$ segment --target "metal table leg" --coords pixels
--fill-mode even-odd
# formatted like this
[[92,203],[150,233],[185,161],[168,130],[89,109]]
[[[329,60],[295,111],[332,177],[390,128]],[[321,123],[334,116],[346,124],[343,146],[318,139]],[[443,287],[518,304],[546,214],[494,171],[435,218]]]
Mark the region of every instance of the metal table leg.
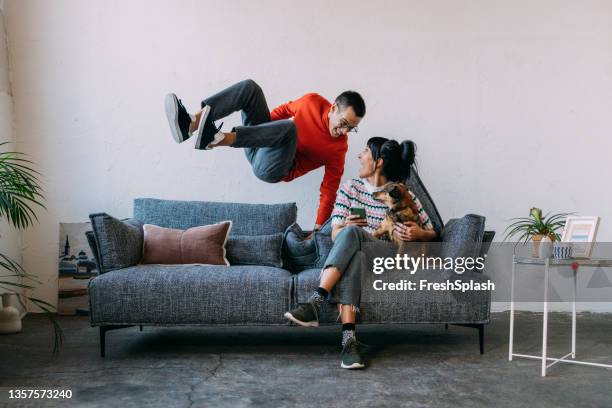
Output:
[[515,272],[516,264],[515,259],[515,255],[513,255],[512,267],[511,280],[511,285],[510,308],[510,322],[509,345],[509,361],[512,361],[513,357],[513,351],[514,317],[514,288]]
[[548,296],[549,274],[549,258],[546,258],[545,262],[544,293],[543,316],[543,327],[542,350],[542,376],[546,376],[547,350],[547,337],[548,315]]
[[573,291],[572,314],[572,351],[571,356],[574,360],[576,356],[576,303],[577,281],[577,268],[572,268],[573,272]]

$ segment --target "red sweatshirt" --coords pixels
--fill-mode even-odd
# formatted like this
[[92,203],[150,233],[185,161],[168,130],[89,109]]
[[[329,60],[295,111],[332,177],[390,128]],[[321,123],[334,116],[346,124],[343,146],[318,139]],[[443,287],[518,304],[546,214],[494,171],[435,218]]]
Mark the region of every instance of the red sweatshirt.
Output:
[[316,93],[309,93],[296,100],[279,106],[270,112],[271,121],[292,118],[297,128],[298,137],[295,161],[295,166],[282,181],[290,181],[324,165],[325,167],[324,177],[320,187],[320,198],[316,221],[317,224],[322,224],[330,217],[335,201],[336,195],[344,170],[345,156],[348,149],[347,135],[332,138],[328,127],[329,121],[328,114],[332,104]]

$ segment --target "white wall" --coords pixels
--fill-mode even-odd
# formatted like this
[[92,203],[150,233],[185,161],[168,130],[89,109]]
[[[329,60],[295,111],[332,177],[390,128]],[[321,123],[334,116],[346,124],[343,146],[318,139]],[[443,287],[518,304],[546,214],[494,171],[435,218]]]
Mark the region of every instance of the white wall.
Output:
[[531,206],[603,217],[598,239],[612,240],[612,190],[606,184],[612,172],[608,157],[612,148],[612,1],[501,1],[477,0],[356,2],[352,1],[148,1],[8,0],[7,9],[18,141],[43,168],[49,210],[40,216],[41,223],[23,234],[25,266],[47,283],[37,295],[55,303],[59,221],[86,221],[88,213],[103,210],[120,217],[130,216],[135,196],[252,202],[299,202],[299,221],[307,227],[314,223],[321,170],[288,184],[267,185],[255,179],[240,150],[194,151],[191,142],[178,146],[171,139],[163,113],[163,95],[174,90],[192,108],[207,94],[248,76],[262,84],[271,107],[312,90],[331,98],[349,87],[362,92],[369,110],[358,134],[351,137],[345,177],[354,176],[357,166],[355,158],[369,136],[379,135],[417,141],[421,174],[445,219],[473,212],[487,216],[488,227],[501,232],[511,217],[526,216]]
[[[13,99],[10,81],[10,74],[7,41],[7,34],[4,13],[4,2],[0,0],[0,142],[14,142],[15,138],[13,110]],[[21,261],[20,240],[20,233],[10,225],[6,220],[2,219],[0,222],[0,252],[14,260]],[[6,151],[15,149],[15,144],[10,144],[0,148],[2,151]],[[12,305],[22,309],[19,303],[13,300]],[[10,280],[15,281],[17,280],[11,277],[1,279],[8,281]],[[0,275],[6,275],[7,270],[0,270]],[[4,289],[0,288],[0,294],[7,291]],[[11,291],[15,291],[16,288],[11,287]]]

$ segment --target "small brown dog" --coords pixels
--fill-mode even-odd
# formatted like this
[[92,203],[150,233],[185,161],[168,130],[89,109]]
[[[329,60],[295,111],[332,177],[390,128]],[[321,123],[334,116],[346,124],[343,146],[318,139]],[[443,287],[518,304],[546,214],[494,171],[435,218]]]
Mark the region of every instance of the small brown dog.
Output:
[[379,227],[372,235],[376,238],[380,238],[386,235],[395,243],[400,245],[404,242],[393,235],[394,224],[398,222],[402,223],[408,221],[413,221],[422,227],[416,204],[409,193],[407,188],[403,183],[397,182],[391,182],[384,185],[382,190],[373,193],[374,198],[381,201],[386,204],[388,208],[385,218],[381,223]]

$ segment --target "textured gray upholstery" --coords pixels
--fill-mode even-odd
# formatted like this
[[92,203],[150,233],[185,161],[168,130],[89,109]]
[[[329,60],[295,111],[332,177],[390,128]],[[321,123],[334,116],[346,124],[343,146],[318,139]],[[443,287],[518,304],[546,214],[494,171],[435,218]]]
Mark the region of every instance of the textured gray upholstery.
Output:
[[193,227],[212,224],[227,220],[234,221],[229,236],[240,235],[267,235],[279,233],[283,233],[287,227],[296,221],[297,209],[295,203],[275,204],[257,204],[164,200],[149,198],[134,199],[134,218],[146,223],[168,228],[187,229]]
[[[237,255],[251,262],[267,263],[263,253],[268,253],[270,263],[274,265],[274,239],[265,251],[256,242],[262,236],[277,237],[296,221],[296,204],[264,205],[137,199],[134,204],[134,216],[137,220],[121,221],[104,214],[92,214],[93,235],[88,238],[103,273],[89,282],[90,320],[92,326],[143,324],[150,325],[286,325],[284,313],[298,303],[304,302],[318,285],[321,263],[325,261],[331,247],[330,226],[326,225],[310,242],[296,241],[303,254],[311,257],[299,263],[300,273],[293,275],[287,270],[271,266],[251,265],[218,266],[204,265],[134,265],[142,248],[142,222],[166,227],[183,229],[232,219],[233,250],[241,251],[240,241],[246,239],[245,252]],[[417,293],[404,291],[380,292],[371,290],[373,279],[377,278],[369,264],[373,256],[393,256],[382,242],[373,242],[359,253],[360,262],[365,262],[361,278],[362,293],[359,318],[364,323],[483,323],[489,320],[490,292],[470,292],[458,295],[453,292]],[[445,238],[454,242],[470,242],[483,236],[475,226],[479,216],[470,216],[466,224],[475,223],[468,229],[453,221]],[[441,226],[441,219],[414,171],[412,179],[421,187],[411,187],[423,204],[435,226]],[[485,280],[485,275],[470,272],[460,276],[444,271],[428,271],[428,280],[464,279]],[[336,322],[337,308],[327,303],[322,309],[321,323]],[[408,279],[418,279],[417,275],[396,276]],[[297,238],[302,237],[301,230],[295,230]]]
[[442,236],[442,251],[441,256],[454,258],[461,257],[468,257],[475,258],[479,256],[481,252],[481,247],[485,230],[485,217],[473,214],[469,214],[459,219],[452,219],[447,222],[443,229]]
[[[413,275],[405,271],[390,271],[385,273],[394,275],[392,279],[373,274],[371,268],[367,267],[362,269],[361,285],[362,293],[358,318],[360,323],[485,323],[489,322],[490,304],[490,291],[470,291],[465,293],[454,291],[374,291],[372,282],[377,279],[383,279],[387,282],[405,280],[417,282],[424,278],[429,282],[444,282],[448,280],[454,280],[484,282],[489,278],[481,273],[467,272],[461,275],[448,271],[431,270],[418,272]],[[318,286],[320,269],[308,269],[297,274],[295,283],[296,299],[297,303],[304,303]],[[322,310],[321,319],[323,323],[336,321],[337,311],[332,307]],[[371,264],[371,257],[365,262]]]
[[233,236],[228,239],[226,247],[227,253],[227,257],[231,265],[259,265],[279,267],[283,267],[282,256],[283,233],[276,233],[278,234],[250,236],[246,235]]
[[299,225],[295,223],[288,227],[285,232],[283,252],[286,268],[293,272],[297,272],[308,269],[322,267],[333,245],[331,238],[331,217],[321,226],[320,230],[309,236],[309,232],[304,232]]
[[139,265],[99,275],[89,283],[90,319],[92,325],[119,324],[140,324],[171,325],[192,324],[213,325],[288,324],[283,315],[291,305],[292,277],[288,271],[278,268],[258,266],[180,265]]
[[138,264],[142,258],[142,252],[144,235],[141,221],[132,219],[124,220],[120,220],[105,213],[96,213],[90,215],[91,223],[96,247],[94,251],[98,265],[100,273],[104,273],[113,270],[124,268]]

